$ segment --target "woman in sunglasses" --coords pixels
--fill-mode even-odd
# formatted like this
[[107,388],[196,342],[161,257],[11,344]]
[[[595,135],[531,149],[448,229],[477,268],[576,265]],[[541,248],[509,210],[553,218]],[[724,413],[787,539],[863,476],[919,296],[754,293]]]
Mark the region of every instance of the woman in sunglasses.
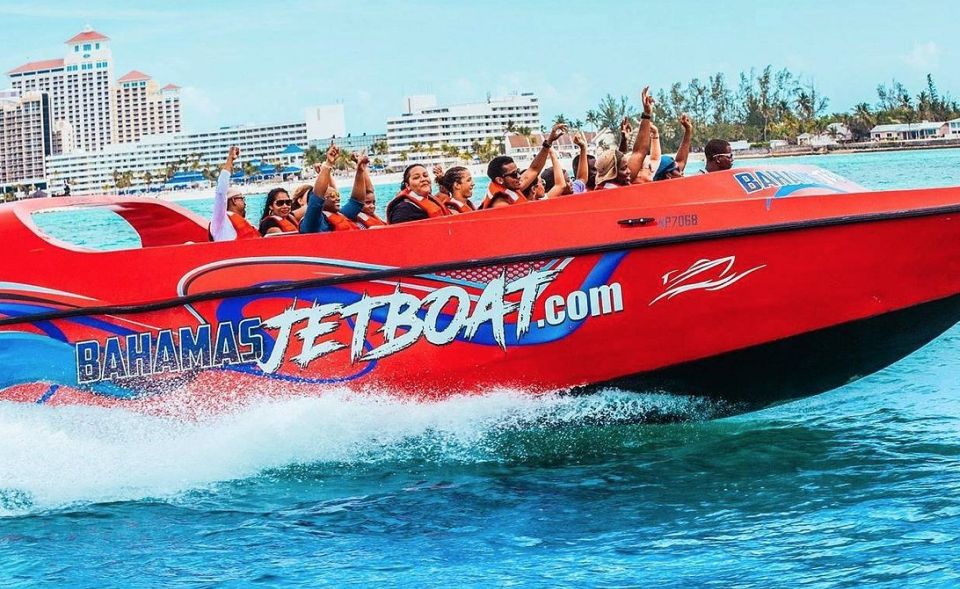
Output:
[[262,236],[292,233],[298,232],[299,222],[291,212],[292,208],[292,199],[284,188],[275,188],[268,193],[259,229]]

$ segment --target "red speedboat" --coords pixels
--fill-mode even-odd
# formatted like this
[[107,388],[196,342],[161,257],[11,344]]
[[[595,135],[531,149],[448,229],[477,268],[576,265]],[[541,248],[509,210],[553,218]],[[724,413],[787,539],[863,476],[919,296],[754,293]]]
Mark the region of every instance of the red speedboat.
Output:
[[[176,411],[185,407],[226,407],[248,395],[319,394],[330,385],[430,399],[507,387],[533,392],[590,390],[607,387],[703,396],[717,402],[729,414],[822,392],[882,368],[933,339],[960,319],[960,188],[873,192],[815,166],[783,166],[734,170],[371,230],[216,243],[208,242],[207,220],[166,201],[128,197],[41,199],[0,206],[0,230],[8,244],[0,284],[0,400],[127,407],[147,411]],[[141,247],[101,252],[62,242],[40,230],[36,217],[49,209],[100,209],[120,216],[138,233]]]

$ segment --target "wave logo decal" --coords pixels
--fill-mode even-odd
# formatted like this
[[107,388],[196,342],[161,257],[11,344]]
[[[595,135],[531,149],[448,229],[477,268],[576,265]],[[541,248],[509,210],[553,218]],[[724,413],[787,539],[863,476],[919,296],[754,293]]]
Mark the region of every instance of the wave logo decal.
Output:
[[662,276],[662,282],[666,290],[650,302],[650,306],[664,299],[669,299],[686,292],[697,290],[715,291],[724,289],[767,265],[760,265],[745,271],[739,272],[733,269],[736,259],[734,255],[714,260],[704,259],[698,260],[685,271],[671,270]]

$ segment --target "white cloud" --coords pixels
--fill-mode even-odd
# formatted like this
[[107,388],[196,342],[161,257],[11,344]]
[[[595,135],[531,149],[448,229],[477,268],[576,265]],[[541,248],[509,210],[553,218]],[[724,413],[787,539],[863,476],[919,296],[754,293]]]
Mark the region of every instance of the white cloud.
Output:
[[939,63],[940,50],[936,43],[929,41],[930,42],[916,44],[910,52],[901,58],[904,62],[914,68],[923,72],[927,72],[938,69]]

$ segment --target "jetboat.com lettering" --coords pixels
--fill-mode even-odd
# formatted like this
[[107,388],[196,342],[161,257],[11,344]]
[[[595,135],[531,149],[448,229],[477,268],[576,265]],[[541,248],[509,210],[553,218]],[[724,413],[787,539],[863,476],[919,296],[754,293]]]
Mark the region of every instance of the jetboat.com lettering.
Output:
[[777,170],[764,170],[759,171],[736,173],[734,177],[745,192],[749,194],[769,188],[786,186],[809,185],[836,185],[844,182],[843,178],[824,170],[799,171]]
[[[538,297],[559,274],[560,270],[538,270],[508,282],[503,274],[487,283],[479,295],[472,297],[465,288],[453,285],[440,288],[422,297],[402,291],[400,285],[388,296],[363,296],[353,304],[315,302],[308,306],[299,306],[296,301],[280,313],[267,319],[249,318],[236,323],[225,321],[214,328],[210,325],[109,338],[103,344],[94,340],[78,342],[75,346],[78,383],[85,384],[233,365],[256,363],[264,373],[276,373],[286,361],[305,369],[316,359],[349,347],[351,362],[377,360],[397,353],[424,339],[434,345],[446,345],[459,338],[471,342],[483,328],[496,345],[507,349],[507,328],[512,329],[516,342],[529,331]],[[546,320],[538,320],[538,327],[618,312],[623,309],[621,285],[614,283],[568,294],[548,296],[544,308]],[[371,320],[376,316],[378,346],[370,347]],[[335,334],[345,323],[353,330],[349,341]],[[265,334],[273,335],[276,343],[270,349],[264,344]],[[508,326],[507,317],[515,315],[514,323]]]

